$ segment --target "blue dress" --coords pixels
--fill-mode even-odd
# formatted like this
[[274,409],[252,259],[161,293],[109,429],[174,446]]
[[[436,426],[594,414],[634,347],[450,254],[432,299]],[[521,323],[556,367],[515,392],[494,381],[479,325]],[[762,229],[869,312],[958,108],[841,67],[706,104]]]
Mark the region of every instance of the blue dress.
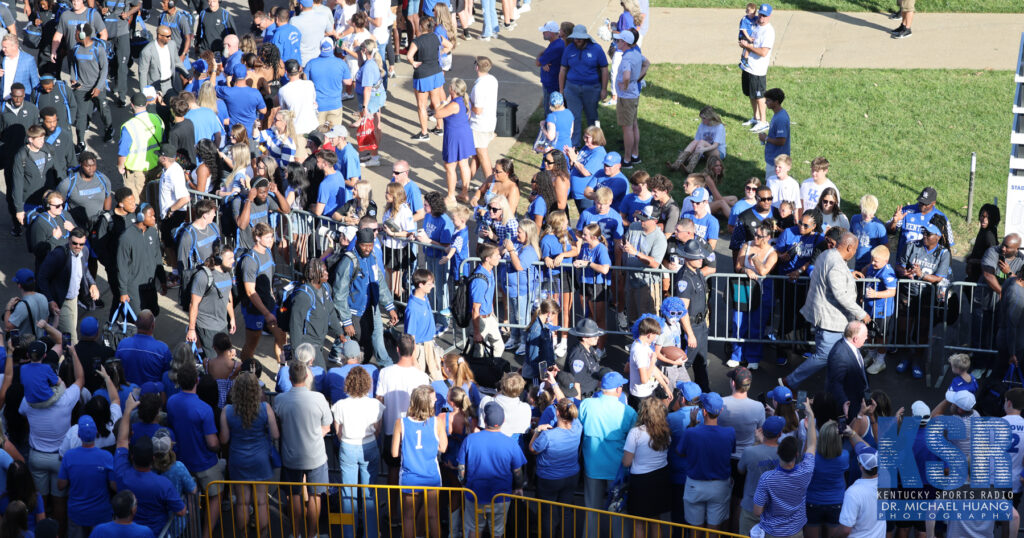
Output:
[[262,481],[269,480],[273,474],[270,464],[268,419],[267,404],[261,402],[258,415],[249,428],[244,428],[241,418],[235,412],[234,405],[228,405],[224,409],[231,437],[229,456],[229,476],[231,480],[252,481]]
[[463,97],[456,97],[454,102],[458,104],[458,111],[454,114],[443,118],[444,126],[444,131],[442,149],[442,158],[445,163],[454,163],[475,156],[475,150],[473,136]]

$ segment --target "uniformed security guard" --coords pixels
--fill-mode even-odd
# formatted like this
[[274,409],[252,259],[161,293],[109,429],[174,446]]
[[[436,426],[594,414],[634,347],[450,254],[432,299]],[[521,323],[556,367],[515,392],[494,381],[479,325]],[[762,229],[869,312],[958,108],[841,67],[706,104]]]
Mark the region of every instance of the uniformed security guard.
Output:
[[322,260],[313,257],[306,265],[303,277],[304,282],[291,292],[291,307],[289,333],[293,349],[304,343],[310,343],[316,349],[317,357],[314,364],[325,368],[323,347],[328,334],[340,335],[342,330],[338,316],[333,304],[333,297],[331,286],[327,284],[328,272]]
[[568,332],[579,339],[578,343],[569,350],[565,362],[565,367],[574,377],[582,397],[589,397],[597,390],[600,384],[600,377],[601,367],[600,360],[595,352],[598,339],[605,333],[594,320],[587,318],[581,318]]
[[[374,248],[375,232],[371,229],[365,228],[357,231],[355,254],[346,253],[341,259],[332,278],[334,301],[343,330],[347,337],[357,337],[363,350],[374,349],[379,367],[393,363],[384,345],[380,308],[386,310],[393,325],[397,325],[398,319],[390,289],[385,283],[383,261]],[[334,355],[341,356],[342,345],[339,338],[335,343]]]
[[103,0],[99,8],[108,32],[108,37],[115,50],[115,61],[110,67],[111,72],[116,70],[116,79],[114,89],[115,101],[119,106],[126,106],[128,99],[127,79],[128,75],[128,60],[131,50],[131,43],[129,27],[130,22],[140,8],[139,0]]
[[708,254],[694,238],[686,242],[679,254],[685,261],[676,278],[676,296],[682,298],[689,315],[681,319],[687,342],[686,352],[693,369],[694,381],[706,392],[710,391],[707,363],[708,347],[708,326],[707,321],[708,313],[707,290],[705,279],[700,270]]
[[131,103],[133,116],[122,125],[118,153],[118,170],[123,176],[125,186],[131,188],[137,199],[145,200],[149,197],[145,192],[146,183],[157,178],[161,170],[158,164],[158,153],[165,125],[158,115],[147,111],[147,98],[143,93],[137,92],[132,97]]
[[75,122],[75,129],[80,148],[84,142],[85,134],[94,106],[99,110],[105,143],[113,140],[113,130],[110,110],[106,102],[106,88],[108,80],[108,62],[106,48],[102,43],[93,39],[93,27],[87,23],[78,26],[75,30],[76,45],[72,48],[68,58],[72,79],[72,86],[77,105],[77,112]]

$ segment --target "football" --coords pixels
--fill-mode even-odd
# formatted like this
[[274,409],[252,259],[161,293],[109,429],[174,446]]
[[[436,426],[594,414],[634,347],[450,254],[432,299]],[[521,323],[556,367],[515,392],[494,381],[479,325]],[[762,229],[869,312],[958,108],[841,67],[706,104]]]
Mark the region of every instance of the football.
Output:
[[673,346],[663,347],[660,352],[668,359],[672,361],[680,360],[678,359],[685,357],[685,353],[683,349],[679,347]]

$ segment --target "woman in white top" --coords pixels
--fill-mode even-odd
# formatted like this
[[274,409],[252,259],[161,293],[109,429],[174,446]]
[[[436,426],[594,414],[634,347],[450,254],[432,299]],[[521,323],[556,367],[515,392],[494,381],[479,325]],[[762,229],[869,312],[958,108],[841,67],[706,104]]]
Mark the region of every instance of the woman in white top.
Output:
[[849,220],[841,210],[839,206],[839,200],[838,191],[834,188],[828,187],[823,190],[818,202],[816,208],[822,215],[822,231],[825,232],[831,227],[837,226],[849,230],[850,226]]
[[[670,431],[667,421],[666,407],[658,397],[651,397],[642,401],[638,412],[636,425],[628,433],[623,452],[622,465],[630,469],[630,493],[627,503],[627,512],[633,516],[665,520],[671,510],[671,496],[665,494],[671,487],[667,455],[670,442]],[[648,523],[637,521],[634,525],[634,537],[643,538],[648,534]],[[656,527],[651,530],[655,535],[658,531]]]
[[[381,431],[384,406],[380,401],[370,395],[373,384],[372,378],[364,368],[357,366],[346,375],[344,386],[347,398],[336,401],[331,407],[334,418],[334,430],[340,441],[339,457],[341,470],[341,479],[343,484],[373,484],[380,472],[380,454],[376,441],[376,434]],[[368,529],[376,529],[375,493],[362,490],[364,509],[357,511],[356,488],[346,488],[343,497],[343,512],[365,514],[367,520],[363,525]],[[345,533],[346,537],[351,538],[350,531]]]
[[[774,219],[766,218],[759,223],[755,230],[754,240],[744,244],[735,263],[735,272],[745,274],[750,280],[739,278],[729,286],[730,302],[730,333],[739,338],[760,339],[771,318],[772,294],[772,280],[762,278],[769,274],[777,262],[778,256],[772,245],[772,240],[775,224]],[[726,363],[731,368],[737,366],[743,361],[747,361],[749,370],[757,370],[763,353],[763,345],[755,343],[734,343],[730,359]]]
[[409,268],[412,253],[409,247],[409,240],[416,228],[412,212],[407,202],[406,194],[402,185],[396,182],[392,182],[387,185],[385,197],[384,225],[382,229],[386,236],[384,240],[384,264],[388,274],[388,281],[395,297],[402,297],[402,273]]
[[669,168],[673,170],[685,169],[687,173],[693,172],[700,160],[706,156],[717,155],[720,159],[724,159],[726,155],[726,135],[724,125],[720,117],[711,106],[705,106],[699,113],[701,122],[694,136],[694,140],[690,142],[672,163],[667,163]]
[[[86,403],[83,410],[83,415],[90,415],[96,423],[97,431],[95,442],[96,448],[105,448],[114,446],[116,442],[116,436],[114,430],[114,425],[122,416],[122,412],[118,390],[105,368],[98,368],[97,372],[103,378],[110,401],[101,396],[95,396]],[[59,453],[62,458],[69,450],[82,446],[82,442],[78,434],[78,424],[76,423],[69,428],[60,446]]]

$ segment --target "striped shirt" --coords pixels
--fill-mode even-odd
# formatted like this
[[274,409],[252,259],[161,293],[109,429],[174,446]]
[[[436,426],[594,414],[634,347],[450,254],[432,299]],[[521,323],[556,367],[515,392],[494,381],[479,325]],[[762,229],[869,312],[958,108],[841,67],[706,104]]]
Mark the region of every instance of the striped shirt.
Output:
[[284,134],[280,134],[272,129],[261,130],[257,141],[266,145],[267,153],[277,162],[278,166],[283,168],[289,163],[295,161],[296,145],[294,141]]
[[762,474],[753,498],[754,505],[765,507],[759,523],[767,535],[778,536],[790,536],[799,533],[807,521],[805,503],[806,493],[814,470],[815,456],[814,452],[808,452],[801,461],[789,471],[780,467]]

